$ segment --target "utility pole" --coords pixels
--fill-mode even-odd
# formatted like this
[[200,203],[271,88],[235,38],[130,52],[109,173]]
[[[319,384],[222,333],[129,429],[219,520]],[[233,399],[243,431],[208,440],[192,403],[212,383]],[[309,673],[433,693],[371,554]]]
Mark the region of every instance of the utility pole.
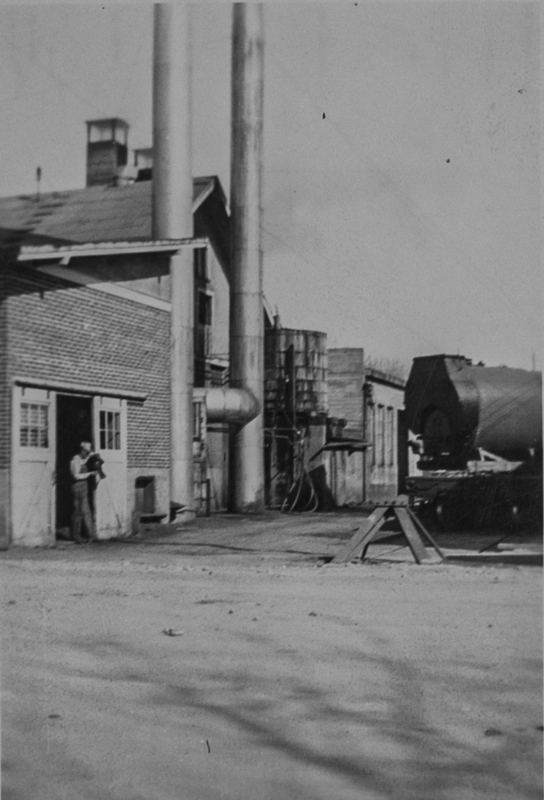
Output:
[[[190,12],[187,2],[154,4],[153,103],[153,239],[178,239],[193,237],[191,138],[191,71]],[[193,479],[193,400],[194,366],[193,335],[194,324],[193,249],[186,246],[170,259],[171,302],[170,335],[171,406],[170,451],[170,501],[187,507],[182,522],[194,518]]]
[[41,181],[42,175],[42,170],[40,166],[39,165],[36,169],[36,180],[37,186],[36,195],[36,199],[39,200],[41,195],[40,190]]
[[231,153],[231,293],[230,316],[230,362],[231,386],[249,389],[260,403],[260,413],[253,421],[235,430],[231,438],[230,491],[231,510],[243,513],[258,513],[264,511],[264,454],[263,443],[264,363],[264,337],[261,230],[262,222],[263,101],[264,29],[262,4],[250,2],[233,4],[232,83]]

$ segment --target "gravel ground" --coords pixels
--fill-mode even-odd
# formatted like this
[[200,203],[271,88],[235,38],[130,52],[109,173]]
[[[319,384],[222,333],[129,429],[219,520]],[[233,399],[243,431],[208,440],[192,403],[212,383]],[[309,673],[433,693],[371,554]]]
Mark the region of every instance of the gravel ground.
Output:
[[353,532],[353,518],[336,519],[280,520],[257,528],[238,520],[206,522],[178,532],[149,532],[138,540],[84,547],[67,545],[48,551],[14,549],[2,554],[3,654],[3,800],[386,800],[512,800],[542,797],[542,715],[541,568],[521,566],[416,565],[407,561],[319,567]]

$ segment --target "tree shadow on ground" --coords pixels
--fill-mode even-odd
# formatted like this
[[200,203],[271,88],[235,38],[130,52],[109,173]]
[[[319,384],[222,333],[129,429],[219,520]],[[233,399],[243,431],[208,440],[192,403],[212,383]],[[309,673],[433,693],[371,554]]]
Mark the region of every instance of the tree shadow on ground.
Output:
[[[426,711],[430,698],[447,694],[448,702],[478,706],[482,720],[495,720],[500,685],[490,686],[490,672],[472,663],[465,672],[458,664],[434,677],[432,669],[420,669],[407,659],[397,659],[375,654],[376,646],[364,651],[358,648],[336,653],[330,665],[331,685],[312,677],[312,665],[306,657],[294,655],[287,675],[277,669],[258,668],[259,660],[218,670],[205,663],[196,675],[190,672],[181,680],[167,681],[146,701],[156,708],[161,705],[193,711],[224,723],[235,732],[249,737],[261,751],[270,751],[303,769],[310,768],[339,781],[337,798],[347,783],[363,797],[365,791],[392,800],[448,800],[486,798],[493,800],[542,800],[538,720],[523,733],[510,730],[486,733],[485,726],[465,737],[472,723],[467,719],[466,725],[432,724]],[[335,664],[357,663],[358,659],[366,667],[358,685],[348,689],[334,678]],[[255,645],[273,658],[277,643],[259,633]],[[296,800],[304,800],[300,789]]]
[[[429,665],[389,655],[390,641],[366,633],[360,644],[339,648],[326,646],[289,652],[278,638],[261,631],[232,633],[235,657],[221,660],[220,652],[212,659],[182,656],[164,659],[164,652],[151,654],[147,648],[109,636],[73,640],[73,647],[89,654],[88,660],[81,662],[80,676],[104,680],[103,662],[108,664],[107,681],[146,684],[145,691],[137,698],[142,718],[161,719],[161,706],[167,714],[177,709],[181,720],[190,712],[211,730],[231,731],[233,741],[246,741],[253,751],[277,765],[280,780],[290,781],[289,792],[278,796],[309,800],[375,797],[400,800],[542,800],[538,719],[528,721],[525,732],[492,729],[490,723],[498,718],[504,686],[485,666],[473,661],[441,662]],[[541,665],[533,658],[515,662],[520,681],[526,676],[532,682]],[[334,786],[334,795],[313,791],[306,783],[308,775],[323,776],[323,786]],[[444,706],[438,715],[430,705],[438,702]],[[220,797],[210,790],[209,798]]]

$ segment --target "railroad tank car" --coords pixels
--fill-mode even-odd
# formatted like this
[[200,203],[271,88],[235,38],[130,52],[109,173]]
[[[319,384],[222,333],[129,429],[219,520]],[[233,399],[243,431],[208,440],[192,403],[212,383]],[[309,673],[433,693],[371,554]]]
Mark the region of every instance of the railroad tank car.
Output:
[[486,367],[462,356],[434,355],[414,359],[405,392],[406,421],[413,435],[412,448],[420,454],[417,466],[422,473],[408,477],[407,488],[412,501],[432,507],[439,519],[446,523],[466,523],[478,525],[529,522],[536,523],[542,516],[542,376],[540,372],[504,367]]

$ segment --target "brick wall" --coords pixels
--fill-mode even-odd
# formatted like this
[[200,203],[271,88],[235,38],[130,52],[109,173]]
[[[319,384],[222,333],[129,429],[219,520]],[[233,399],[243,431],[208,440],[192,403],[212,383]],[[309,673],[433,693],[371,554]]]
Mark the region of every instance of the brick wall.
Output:
[[[0,386],[1,393],[14,376],[20,376],[70,382],[121,390],[132,390],[147,394],[147,400],[142,406],[128,405],[128,467],[161,468],[169,467],[169,313],[99,292],[18,266],[7,269],[3,276],[4,292],[9,294],[8,305],[9,340],[7,374]],[[4,435],[6,428],[0,428],[0,441],[8,440],[7,445],[0,453],[0,458],[9,457],[9,438]],[[0,416],[6,403],[0,393]]]
[[7,377],[8,345],[7,332],[7,291],[8,283],[7,276],[2,269],[2,265],[0,263],[0,469],[8,468],[10,460],[10,450],[11,442],[9,433],[10,429],[9,423],[10,413],[10,395]]

